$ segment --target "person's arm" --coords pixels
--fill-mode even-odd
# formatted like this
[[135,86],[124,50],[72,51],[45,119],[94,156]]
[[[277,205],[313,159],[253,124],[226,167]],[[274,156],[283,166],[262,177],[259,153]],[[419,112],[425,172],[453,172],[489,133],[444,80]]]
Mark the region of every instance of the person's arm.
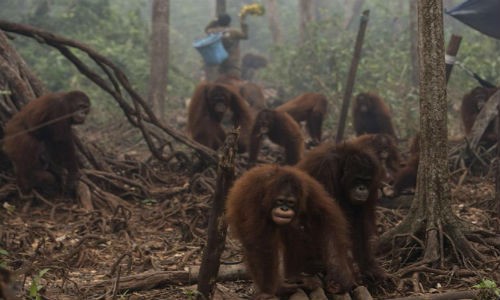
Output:
[[226,34],[225,35],[232,39],[244,39],[244,40],[248,39],[248,26],[245,21],[245,15],[244,15],[240,17],[240,28],[242,29],[231,28],[227,28],[229,29],[225,30]]
[[240,24],[241,30],[238,35],[238,38],[241,39],[248,39],[248,25],[245,21],[245,15],[242,15],[240,18]]

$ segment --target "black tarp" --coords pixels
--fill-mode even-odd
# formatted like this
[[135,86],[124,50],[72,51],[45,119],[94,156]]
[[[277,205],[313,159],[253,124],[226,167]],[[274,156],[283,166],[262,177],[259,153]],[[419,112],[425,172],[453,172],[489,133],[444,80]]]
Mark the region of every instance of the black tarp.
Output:
[[484,34],[497,39],[500,39],[500,0],[468,0],[446,11],[447,14],[453,17]]

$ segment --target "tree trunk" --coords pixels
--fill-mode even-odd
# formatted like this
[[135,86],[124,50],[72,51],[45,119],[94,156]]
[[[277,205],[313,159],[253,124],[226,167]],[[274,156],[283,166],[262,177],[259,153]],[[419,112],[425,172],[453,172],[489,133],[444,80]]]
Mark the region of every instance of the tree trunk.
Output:
[[312,20],[312,14],[311,7],[312,9],[311,0],[299,0],[299,17],[300,21],[299,26],[299,40],[300,44],[303,44],[307,39],[307,27]]
[[209,19],[215,19],[216,17],[216,11],[217,13],[216,6],[216,0],[207,0],[209,8],[210,15]]
[[443,11],[442,1],[426,0],[418,0],[418,18],[420,73],[420,159],[417,180],[417,191],[407,217],[394,229],[382,235],[381,240],[381,247],[387,246],[394,240],[394,252],[405,251],[401,248],[416,250],[411,245],[415,244],[422,256],[420,264],[432,264],[444,268],[445,254],[454,254],[457,262],[463,266],[471,262],[478,263],[484,259],[471,245],[464,234],[471,226],[460,220],[451,211],[451,193],[448,181],[449,177],[447,147],[447,109],[444,52]]
[[409,13],[409,23],[410,45],[410,50],[411,72],[411,82],[416,89],[419,85],[419,70],[418,47],[418,38],[417,25],[418,27],[417,20],[418,15],[417,6],[417,0],[410,0]]
[[226,0],[216,0],[216,12],[217,16],[221,14],[226,13]]
[[169,36],[169,0],[153,0],[152,13],[152,25],[151,48],[151,52],[150,83],[148,100],[151,107],[159,119],[163,121],[165,120],[165,106],[168,77]]
[[447,110],[444,53],[443,10],[441,1],[425,0],[418,0],[418,38],[420,69],[420,158],[417,182],[417,201],[412,207],[412,211],[419,212],[427,217],[427,239],[428,243],[425,252],[424,258],[433,261],[439,258],[438,228],[442,226],[440,215],[445,215],[451,212],[451,193],[450,193],[447,152]]
[[279,15],[277,7],[277,0],[267,0],[266,3],[266,11],[268,18],[270,31],[272,36],[273,44],[276,45],[280,45],[283,41],[281,29],[279,22]]

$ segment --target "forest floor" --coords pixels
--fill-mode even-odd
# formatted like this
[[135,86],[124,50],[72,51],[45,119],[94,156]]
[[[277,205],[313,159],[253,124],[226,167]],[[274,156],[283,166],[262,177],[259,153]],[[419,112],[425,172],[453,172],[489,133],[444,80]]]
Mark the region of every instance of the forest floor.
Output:
[[[107,298],[111,298],[113,285],[109,284],[104,290],[95,287],[97,282],[116,278],[119,266],[121,276],[163,271],[185,271],[188,267],[200,265],[210,202],[210,195],[193,196],[189,193],[182,193],[159,202],[146,199],[141,202],[133,203],[127,212],[131,215],[119,211],[116,215],[100,211],[88,212],[71,203],[58,204],[54,206],[44,203],[31,206],[25,214],[18,208],[11,210],[5,205],[0,211],[1,228],[0,243],[9,254],[0,258],[10,269],[27,268],[29,276],[16,278],[15,283],[19,289],[22,284],[27,290],[32,284],[42,289],[40,293],[48,299],[103,299],[103,294],[107,293]],[[420,285],[402,284],[407,279],[410,283],[412,278],[399,278],[392,284],[370,290],[375,298],[382,299],[419,293],[440,292],[448,290],[468,290],[485,278],[500,282],[500,274],[485,274],[478,270],[475,275],[458,276],[450,269],[448,274],[420,274]],[[494,186],[490,181],[476,179],[454,189],[454,210],[460,217],[483,228],[500,232],[500,221],[494,218],[490,208],[493,202]],[[186,282],[132,292],[119,293],[117,299],[190,299],[196,289],[194,284]],[[390,209],[379,207],[378,212],[380,233],[392,227],[406,214],[406,209]],[[242,298],[248,298],[252,293],[251,282],[247,281],[221,282],[218,287],[226,294],[235,294]],[[241,257],[237,242],[229,239],[222,259],[223,263],[240,262]],[[176,175],[171,178],[177,184],[183,184],[189,180]],[[383,264],[391,274],[391,262],[382,260]],[[5,201],[11,205],[22,206],[21,202]],[[492,257],[491,261],[499,262],[498,257]],[[48,272],[37,278],[45,268]]]
[[[0,199],[3,206],[0,210],[0,263],[15,272],[11,282],[15,291],[29,291],[46,299],[194,299],[196,288],[195,277],[183,276],[191,267],[200,265],[203,248],[206,242],[206,230],[212,193],[202,187],[193,190],[191,177],[181,172],[162,172],[163,184],[151,192],[154,198],[128,201],[127,207],[121,206],[114,210],[106,209],[87,211],[77,203],[61,202],[37,202],[28,207],[15,195]],[[401,277],[392,277],[387,284],[368,287],[375,299],[388,299],[424,293],[439,293],[452,290],[470,290],[486,278],[500,284],[500,257],[489,257],[490,262],[487,270],[476,269],[463,272],[452,262],[445,262],[446,269],[440,273],[422,271]],[[460,217],[482,228],[500,233],[500,220],[494,217],[494,187],[493,178],[468,177],[460,186],[453,185],[453,210]],[[248,280],[233,280],[217,283],[220,299],[248,299],[253,293],[252,283]],[[158,281],[156,285],[143,285],[141,289],[116,292],[116,278],[143,274],[160,274],[169,280]],[[407,208],[393,209],[378,207],[377,212],[379,232],[383,232],[395,226],[407,213]],[[242,259],[238,243],[229,237],[222,259],[222,265],[240,263]],[[394,274],[404,263],[405,257],[396,263],[380,257],[382,264],[389,274]],[[138,278],[134,284],[141,283]]]

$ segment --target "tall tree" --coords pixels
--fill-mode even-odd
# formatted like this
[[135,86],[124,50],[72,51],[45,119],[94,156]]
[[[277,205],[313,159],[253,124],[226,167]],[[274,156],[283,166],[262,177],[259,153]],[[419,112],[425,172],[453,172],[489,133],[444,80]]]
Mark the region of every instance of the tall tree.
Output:
[[161,120],[165,120],[165,106],[168,78],[169,36],[169,0],[153,0],[152,13],[152,25],[151,48],[150,84],[149,91],[149,95],[148,99],[151,106],[157,117]]
[[[469,242],[467,238],[472,237],[476,239],[480,239],[470,224],[461,220],[451,211],[451,194],[449,182],[447,139],[447,109],[444,52],[443,6],[441,1],[429,0],[418,0],[418,36],[420,71],[420,159],[417,180],[417,191],[407,216],[396,228],[383,234],[381,238],[382,250],[393,242],[395,252],[404,251],[403,248],[415,250],[416,246],[423,258],[417,265],[428,264],[437,267],[444,267],[445,262],[450,260],[444,257],[445,253],[455,256],[451,259],[460,265],[470,267],[471,262],[479,264],[485,259]],[[394,255],[405,255],[400,253]]]
[[299,0],[299,16],[300,20],[299,27],[299,40],[301,44],[305,42],[307,38],[307,27],[312,20],[312,1],[310,0]]
[[[443,9],[441,1],[427,0],[418,0],[418,36],[420,71],[420,160],[419,164],[417,200],[414,204],[412,212],[417,215],[427,216],[427,245],[424,258],[435,262],[439,257],[438,229],[442,222],[451,216],[451,195],[449,183],[447,140],[447,109],[444,52]],[[440,215],[447,216],[442,219]]]
[[283,39],[280,25],[279,20],[279,15],[277,7],[277,0],[267,0],[266,3],[266,12],[268,17],[269,25],[273,42],[273,44],[278,45],[282,43]]

